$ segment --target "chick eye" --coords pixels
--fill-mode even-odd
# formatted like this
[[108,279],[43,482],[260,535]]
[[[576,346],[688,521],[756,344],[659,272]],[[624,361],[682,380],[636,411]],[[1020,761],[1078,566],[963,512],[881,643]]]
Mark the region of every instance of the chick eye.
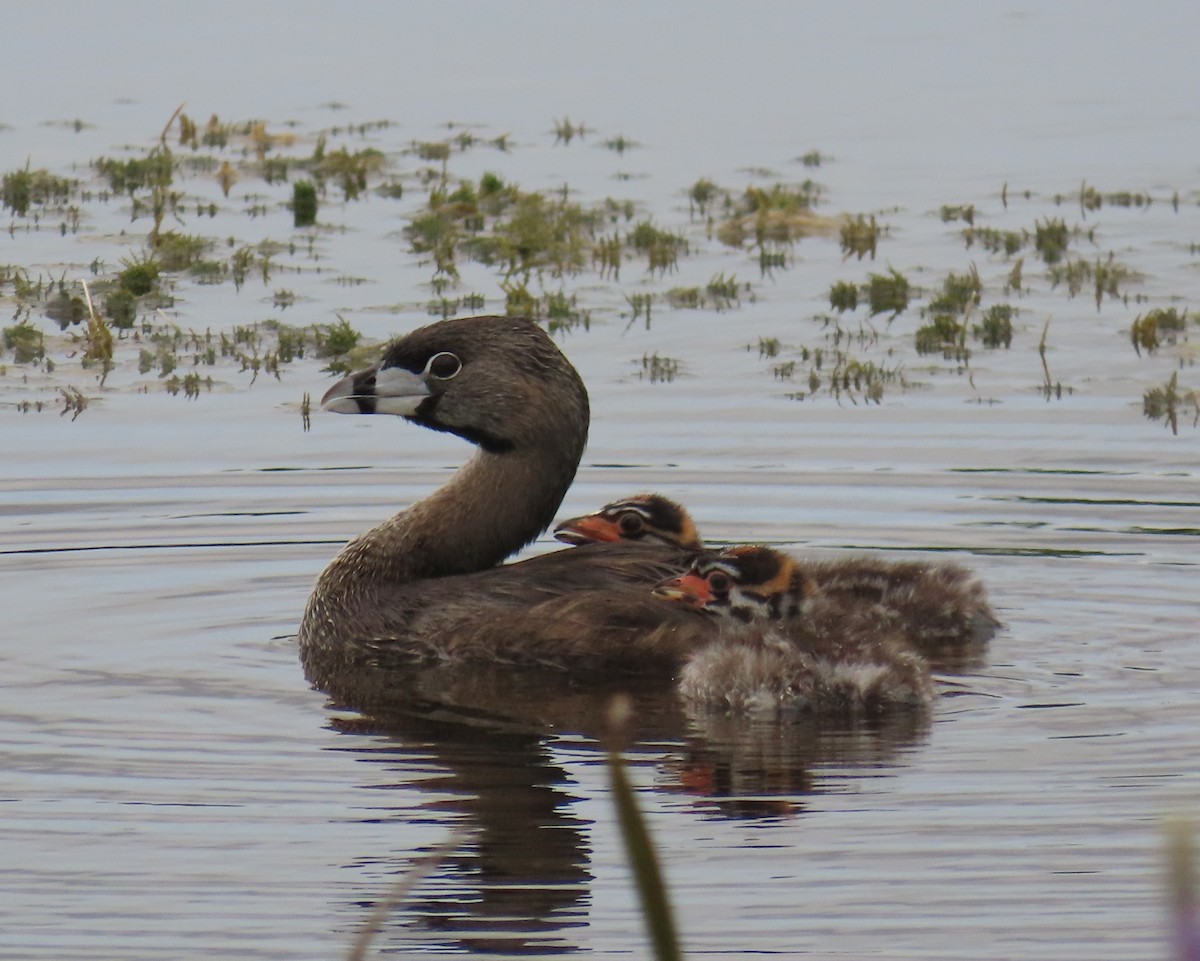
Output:
[[461,371],[463,365],[461,360],[454,354],[450,352],[439,352],[431,357],[425,368],[426,373],[440,380],[448,380],[454,377]]
[[621,515],[618,520],[618,527],[622,535],[628,537],[635,537],[641,533],[643,528],[643,520],[640,515],[632,512],[628,512]]
[[713,571],[707,575],[706,580],[710,589],[714,594],[721,595],[728,593],[731,586],[731,581],[730,576],[720,571]]

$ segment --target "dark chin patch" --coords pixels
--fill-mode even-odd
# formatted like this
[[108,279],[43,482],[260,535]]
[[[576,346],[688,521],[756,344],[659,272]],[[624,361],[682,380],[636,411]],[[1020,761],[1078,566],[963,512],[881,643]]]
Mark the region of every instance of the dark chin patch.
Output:
[[480,431],[454,429],[453,432],[471,442],[476,444],[487,452],[496,454],[509,452],[513,449],[514,445],[509,439],[502,438]]
[[489,453],[505,453],[511,451],[515,445],[510,440],[479,430],[447,425],[437,419],[438,396],[432,396],[423,401],[414,414],[406,418],[427,428],[437,431],[451,433],[477,445]]

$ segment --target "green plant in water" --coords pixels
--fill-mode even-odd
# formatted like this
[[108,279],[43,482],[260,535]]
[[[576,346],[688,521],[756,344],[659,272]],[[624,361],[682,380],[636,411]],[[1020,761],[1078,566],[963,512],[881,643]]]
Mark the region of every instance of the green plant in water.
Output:
[[772,359],[777,357],[782,347],[782,345],[778,338],[772,337],[759,337],[757,346],[759,359]]
[[118,289],[107,294],[104,303],[104,313],[112,321],[112,325],[119,330],[131,330],[136,322],[137,302],[133,294],[124,289]]
[[5,348],[13,351],[13,361],[18,364],[38,363],[45,355],[44,334],[25,319],[16,324],[3,329],[3,340]]
[[505,295],[505,312],[507,316],[537,318],[539,306],[538,299],[530,292],[526,281],[516,281],[511,279],[502,282],[501,288]]
[[643,918],[656,961],[681,961],[683,957],[668,891],[662,876],[654,846],[638,806],[633,788],[626,775],[619,745],[633,707],[628,695],[617,695],[608,708],[608,732],[605,740],[611,790],[621,832],[638,895]]
[[1147,390],[1143,397],[1143,412],[1145,417],[1152,420],[1161,420],[1171,428],[1173,434],[1178,435],[1178,420],[1181,409],[1189,407],[1194,411],[1193,428],[1200,424],[1200,392],[1193,390],[1180,390],[1178,384],[1178,372],[1174,371],[1165,385]]
[[348,354],[358,346],[361,335],[346,319],[339,316],[338,322],[330,325],[315,327],[315,349],[318,357],[324,358],[337,357]]
[[631,309],[631,315],[627,330],[640,317],[645,316],[645,328],[649,330],[651,323],[651,312],[654,301],[654,295],[650,293],[641,293],[637,294],[626,294],[625,298]]
[[[706,296],[718,312],[740,304],[740,294],[744,286],[739,284],[735,276],[726,277],[725,273],[719,273],[710,279],[705,289]],[[749,290],[748,283],[744,289]]]
[[65,203],[69,198],[75,184],[68,179],[56,176],[43,169],[30,170],[28,165],[24,169],[5,174],[0,182],[0,205],[12,211],[17,217],[25,217],[31,205],[45,205],[52,202]]
[[699,287],[677,288],[670,288],[665,295],[668,304],[674,309],[699,309],[704,303],[703,293]]
[[963,205],[943,205],[940,209],[940,215],[942,222],[962,221],[966,223],[970,226],[974,226],[975,210],[974,204],[965,204]]
[[603,147],[621,155],[630,150],[639,146],[638,143],[622,135],[604,141]]
[[415,141],[412,146],[412,152],[416,154],[420,160],[429,163],[439,163],[444,165],[448,161],[451,151],[450,144],[444,141],[434,142],[425,142]]
[[870,315],[874,316],[890,311],[892,320],[907,308],[910,296],[908,280],[894,268],[889,268],[889,274],[870,274],[866,286],[866,298],[870,308]]
[[1016,312],[1015,308],[1006,304],[997,304],[987,309],[984,313],[980,323],[974,326],[973,331],[975,337],[981,340],[985,347],[992,349],[1002,346],[1007,349],[1010,347],[1013,334],[1012,319]]
[[152,258],[124,261],[127,265],[117,276],[117,283],[120,289],[135,297],[144,296],[154,290],[159,278],[159,265]]
[[821,194],[821,188],[811,180],[798,185],[775,184],[770,188],[748,187],[736,204],[726,194],[725,215],[714,231],[718,240],[729,247],[741,248],[750,238],[759,249],[769,245],[786,246],[805,236],[830,229],[833,222],[814,214],[813,210]]
[[843,281],[837,281],[832,284],[829,295],[830,304],[831,308],[839,312],[852,311],[857,308],[859,300],[859,291],[857,286],[852,283]]
[[615,281],[619,280],[619,274],[622,257],[623,245],[621,239],[617,234],[612,236],[599,238],[593,246],[593,266],[597,265],[601,279],[608,277]]
[[561,143],[568,145],[575,137],[584,138],[586,134],[586,127],[584,123],[576,124],[572,123],[569,118],[565,117],[561,120],[555,120],[554,124],[555,138],[555,143]]
[[156,235],[152,244],[154,259],[158,265],[158,269],[169,272],[183,270],[201,261],[213,245],[212,241],[201,236],[184,234],[174,231],[167,231]]
[[1046,265],[1051,266],[1060,262],[1065,254],[1070,239],[1071,233],[1065,222],[1061,219],[1047,219],[1044,223],[1039,221],[1035,223],[1034,246]]
[[317,195],[315,186],[311,181],[303,180],[296,182],[293,186],[292,209],[295,228],[299,228],[313,226],[316,222],[318,206]]
[[969,359],[970,352],[965,344],[966,324],[962,322],[952,313],[934,313],[926,324],[918,328],[915,334],[915,346],[918,353],[923,355],[940,352],[944,358],[962,363]]
[[590,329],[590,311],[578,308],[576,294],[567,295],[563,290],[545,293],[544,298],[544,308],[543,313],[547,323],[548,330],[552,335],[570,331],[580,327],[586,330]]
[[840,240],[844,259],[854,256],[859,260],[868,255],[873,261],[876,255],[877,245],[881,230],[874,214],[868,219],[860,215],[844,223],[840,231]]
[[87,368],[97,364],[100,368],[99,383],[103,385],[107,375],[113,369],[114,341],[110,327],[95,309],[87,283],[83,281],[83,288],[88,310],[88,320],[83,337],[84,348],[81,360],[82,366]]
[[70,414],[73,423],[88,406],[89,400],[81,391],[71,385],[67,387],[58,387],[57,389],[62,398],[63,408],[60,412],[60,416]]
[[660,356],[656,351],[652,354],[643,355],[641,362],[641,370],[639,377],[643,379],[648,378],[651,383],[672,382],[680,370],[680,362],[676,359]]
[[[382,169],[385,159],[381,152],[373,148],[352,152],[343,147],[325,154],[320,161],[311,167],[310,171],[318,183],[323,183],[327,180],[332,180],[340,187],[346,201],[358,199],[367,188],[368,177]],[[449,153],[449,145],[443,144],[446,157]]]
[[1026,242],[1026,235],[1019,231],[1003,231],[992,228],[980,228],[972,226],[961,231],[966,246],[969,250],[976,242],[989,253],[1002,253],[1006,256],[1012,256],[1021,250]]
[[942,289],[929,301],[928,311],[958,314],[963,314],[979,304],[982,296],[982,282],[976,269],[973,265],[969,273],[961,275],[952,272],[948,274],[943,283]]
[[1097,260],[1094,270],[1094,287],[1097,310],[1101,308],[1103,298],[1117,299],[1121,298],[1121,287],[1127,283],[1141,278],[1137,273],[1125,265],[1115,261],[1115,255],[1110,252],[1106,260]]
[[1152,354],[1160,345],[1160,333],[1171,343],[1175,343],[1178,334],[1186,329],[1187,311],[1180,313],[1174,308],[1155,308],[1137,317],[1132,323],[1130,332],[1132,345],[1139,356],[1143,350]]
[[1014,294],[1021,295],[1022,291],[1023,275],[1023,266],[1024,258],[1019,258],[1014,264],[1008,275],[1005,282],[1004,291],[1006,295]]
[[689,204],[689,216],[693,217],[697,214],[703,217],[707,215],[711,205],[721,192],[719,187],[711,179],[701,178],[694,183],[688,192]]
[[45,305],[44,314],[57,323],[61,331],[68,327],[82,322],[88,315],[87,307],[82,298],[76,295],[69,294],[65,286],[60,287],[58,294]]

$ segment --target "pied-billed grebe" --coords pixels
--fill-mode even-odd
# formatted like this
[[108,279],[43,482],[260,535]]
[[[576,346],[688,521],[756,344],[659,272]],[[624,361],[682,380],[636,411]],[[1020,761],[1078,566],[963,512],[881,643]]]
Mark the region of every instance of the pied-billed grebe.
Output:
[[703,547],[697,528],[688,511],[676,502],[664,496],[651,493],[643,493],[611,502],[595,513],[562,521],[555,529],[555,538],[572,545],[595,542],[644,541],[697,550]]
[[[804,559],[805,574],[825,593],[850,605],[882,605],[894,613],[897,627],[916,648],[933,657],[990,639],[999,625],[982,582],[968,569],[951,561],[934,563],[897,561],[857,555],[830,559]],[[556,529],[556,537],[571,544],[629,539],[647,539],[695,550],[703,546],[695,524],[685,507],[658,494],[641,494],[609,503],[598,512],[564,521]]]
[[301,655],[309,676],[318,686],[348,658],[393,656],[420,661],[474,661],[555,666],[573,671],[591,669],[674,672],[686,654],[716,634],[712,621],[682,606],[664,604],[650,593],[654,584],[686,567],[692,553],[661,544],[619,543],[587,545],[496,567],[549,526],[574,475],[587,438],[589,405],[582,379],[548,335],[531,320],[494,316],[451,319],[420,328],[388,345],[378,365],[348,376],[327,391],[321,407],[338,413],[393,414],[430,429],[453,433],[477,445],[477,453],[439,490],[350,541],[319,576],[298,631]]
[[688,571],[661,584],[655,594],[713,614],[721,627],[721,639],[699,649],[682,667],[677,686],[684,700],[700,707],[749,712],[790,709],[849,716],[875,716],[898,708],[924,710],[932,701],[933,687],[929,666],[896,629],[895,617],[881,607],[851,603],[822,591],[812,577],[790,556],[763,546],[740,546],[700,556]]

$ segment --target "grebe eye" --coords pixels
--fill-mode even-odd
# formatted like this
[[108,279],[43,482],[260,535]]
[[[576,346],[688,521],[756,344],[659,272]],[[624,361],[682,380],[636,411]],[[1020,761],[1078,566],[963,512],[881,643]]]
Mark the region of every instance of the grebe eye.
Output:
[[454,354],[450,352],[439,352],[430,358],[425,369],[428,374],[440,380],[450,380],[461,371],[463,365],[460,359]]
[[728,593],[731,586],[731,578],[725,573],[721,571],[713,571],[707,575],[706,580],[710,589],[712,590],[714,594],[721,595]]
[[635,537],[642,533],[644,523],[642,517],[636,513],[632,512],[625,512],[619,518],[618,523],[618,527],[622,535],[628,537]]

